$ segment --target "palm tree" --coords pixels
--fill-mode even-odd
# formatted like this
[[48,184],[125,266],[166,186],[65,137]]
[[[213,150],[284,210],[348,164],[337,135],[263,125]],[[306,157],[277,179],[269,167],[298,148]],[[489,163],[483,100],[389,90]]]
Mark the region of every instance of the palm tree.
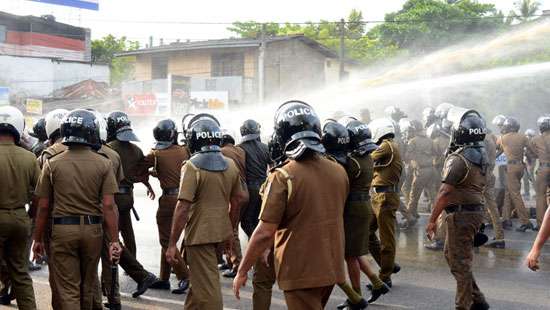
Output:
[[514,12],[515,18],[521,22],[529,21],[529,20],[533,19],[533,17],[539,9],[541,5],[540,1],[534,0],[522,0],[520,1],[515,3],[515,6],[518,12]]

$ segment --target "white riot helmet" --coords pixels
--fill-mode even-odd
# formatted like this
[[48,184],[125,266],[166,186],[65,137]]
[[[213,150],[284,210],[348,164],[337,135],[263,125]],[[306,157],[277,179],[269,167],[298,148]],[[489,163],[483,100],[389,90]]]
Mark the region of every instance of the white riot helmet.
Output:
[[441,120],[446,118],[447,116],[448,111],[453,107],[453,105],[449,103],[441,103],[436,107],[435,112],[434,111],[436,117]]
[[501,127],[503,126],[505,119],[506,121],[506,116],[502,115],[498,115],[494,117],[492,121],[492,124],[500,128]]
[[407,132],[411,129],[412,125],[411,120],[407,118],[403,118],[399,120],[398,124],[400,132],[403,133]]
[[23,114],[17,108],[10,106],[2,106],[0,109],[0,134],[8,133],[13,135],[15,143],[19,144],[21,138],[25,127],[25,123]]
[[107,133],[107,122],[103,115],[100,112],[94,111],[94,113],[98,122],[99,128],[99,133],[101,142],[104,143],[107,141],[108,134]]
[[387,118],[381,118],[373,120],[368,126],[372,132],[372,139],[376,144],[380,144],[383,137],[390,135],[394,138],[396,131],[396,129],[391,119]]
[[533,129],[530,128],[525,131],[525,135],[530,138],[532,138],[536,136],[536,131]]
[[57,132],[56,131],[60,130],[60,127],[65,117],[69,112],[68,110],[64,109],[55,109],[47,114],[45,118],[46,124],[46,133],[48,137],[48,139],[51,139],[53,134]]

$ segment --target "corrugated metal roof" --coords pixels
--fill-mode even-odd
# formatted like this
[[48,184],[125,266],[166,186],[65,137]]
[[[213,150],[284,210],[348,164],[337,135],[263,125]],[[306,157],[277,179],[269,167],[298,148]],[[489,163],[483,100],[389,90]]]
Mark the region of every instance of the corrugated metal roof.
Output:
[[[116,54],[116,56],[131,56],[149,54],[172,52],[191,50],[209,49],[228,48],[259,47],[261,42],[259,39],[253,39],[234,38],[230,39],[210,40],[205,41],[185,42],[172,43],[168,45],[154,47],[125,52]],[[327,47],[303,35],[291,35],[289,36],[278,36],[266,38],[266,43],[289,40],[299,40],[312,48],[314,48],[327,57],[336,58],[339,56]]]

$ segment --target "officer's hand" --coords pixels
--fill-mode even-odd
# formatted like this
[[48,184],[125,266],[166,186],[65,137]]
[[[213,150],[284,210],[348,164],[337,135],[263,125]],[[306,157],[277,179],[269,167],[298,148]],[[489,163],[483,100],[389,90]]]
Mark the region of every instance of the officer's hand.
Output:
[[41,260],[45,253],[44,247],[43,243],[38,241],[34,241],[32,248],[33,254],[33,261],[36,261],[34,262]]
[[532,270],[533,271],[537,271],[539,268],[539,263],[538,259],[540,254],[540,252],[535,250],[536,249],[532,249],[528,255],[525,262],[528,268]]
[[236,298],[240,300],[240,288],[245,286],[245,285],[247,281],[247,273],[245,272],[241,272],[241,270],[239,270],[236,276],[233,281],[233,291],[235,295]]
[[152,188],[148,188],[147,191],[147,196],[152,200],[154,200],[156,197],[156,195],[153,189]]
[[165,255],[167,262],[172,266],[173,266],[178,263],[180,257],[178,248],[175,246],[171,246],[167,248]]
[[429,222],[426,227],[426,233],[429,240],[432,241],[434,238],[437,230],[437,226],[435,222]]
[[122,252],[122,248],[119,242],[111,242],[109,246],[109,251],[111,262],[115,264],[118,263],[119,260]]

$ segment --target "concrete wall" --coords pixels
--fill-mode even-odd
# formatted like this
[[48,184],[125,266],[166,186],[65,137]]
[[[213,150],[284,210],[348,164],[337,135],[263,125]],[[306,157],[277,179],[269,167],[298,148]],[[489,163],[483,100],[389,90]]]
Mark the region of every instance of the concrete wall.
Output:
[[50,94],[55,90],[87,79],[91,79],[102,82],[109,82],[110,78],[110,68],[106,65],[93,65],[85,63],[69,62],[59,62],[44,58],[35,58],[0,55],[0,86],[5,86],[10,87],[10,94],[22,93],[31,96],[46,96]]
[[168,66],[168,73],[170,74],[187,76],[196,77],[210,77],[211,71],[211,53],[208,51],[184,51],[169,55]]
[[136,57],[135,68],[135,80],[140,81],[151,80],[152,76],[151,67],[151,56],[149,55],[139,55]]
[[317,89],[325,85],[325,67],[326,57],[317,51],[298,40],[275,41],[267,44],[265,55],[265,99],[277,101],[285,100],[301,93]]

